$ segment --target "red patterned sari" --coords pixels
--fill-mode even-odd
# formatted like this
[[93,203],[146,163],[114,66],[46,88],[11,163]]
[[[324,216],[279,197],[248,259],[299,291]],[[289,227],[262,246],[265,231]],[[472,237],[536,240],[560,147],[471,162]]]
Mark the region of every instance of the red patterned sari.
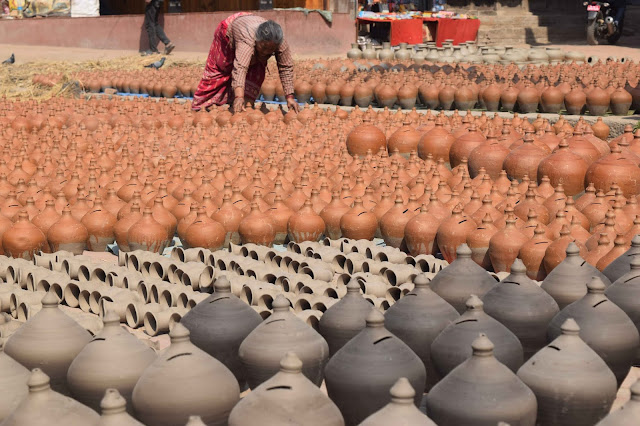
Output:
[[[233,21],[239,17],[252,14],[247,12],[242,12],[232,15],[219,24],[215,32],[213,42],[208,57],[203,77],[194,96],[192,110],[198,110],[214,105],[222,105],[230,102],[233,97],[231,79],[235,57],[235,50],[227,34]],[[266,65],[258,62],[250,66],[246,76],[245,91],[245,98],[256,100],[259,95],[261,87],[265,77]]]

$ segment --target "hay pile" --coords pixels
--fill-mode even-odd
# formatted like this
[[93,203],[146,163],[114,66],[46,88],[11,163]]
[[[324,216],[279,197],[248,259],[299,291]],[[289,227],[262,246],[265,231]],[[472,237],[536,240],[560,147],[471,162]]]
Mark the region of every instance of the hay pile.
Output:
[[[55,96],[78,97],[84,88],[73,78],[74,73],[88,71],[115,70],[141,70],[145,65],[155,61],[156,57],[127,56],[111,60],[72,62],[63,61],[57,62],[31,62],[18,65],[8,65],[0,66],[0,97],[17,98],[48,99]],[[168,56],[164,67],[201,66],[204,65],[196,61],[174,60]],[[34,81],[34,77],[42,76],[49,80],[50,85]]]

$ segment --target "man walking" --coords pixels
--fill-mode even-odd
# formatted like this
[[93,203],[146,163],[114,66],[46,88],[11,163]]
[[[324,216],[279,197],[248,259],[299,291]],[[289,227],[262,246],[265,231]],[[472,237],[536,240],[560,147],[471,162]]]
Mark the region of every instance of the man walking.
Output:
[[150,49],[142,52],[143,56],[160,53],[157,48],[158,42],[158,38],[165,46],[164,54],[168,55],[174,50],[175,46],[167,37],[163,29],[159,24],[158,20],[163,4],[163,0],[146,0],[145,16],[144,23],[148,36]]

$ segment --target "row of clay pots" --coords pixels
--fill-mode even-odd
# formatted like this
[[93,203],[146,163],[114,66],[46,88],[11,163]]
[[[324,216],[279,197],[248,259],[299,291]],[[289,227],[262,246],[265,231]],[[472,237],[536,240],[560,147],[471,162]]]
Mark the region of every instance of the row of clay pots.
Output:
[[[503,377],[506,383],[515,383],[515,370],[524,383],[517,386],[521,391],[514,391],[514,385],[504,385],[506,394],[498,399],[509,397],[518,409],[507,413],[490,406],[468,403],[464,415],[475,416],[482,415],[510,421],[536,418],[535,395],[538,399],[538,418],[558,410],[581,425],[582,418],[602,418],[615,397],[616,377],[621,381],[632,362],[638,345],[638,332],[625,312],[610,303],[606,315],[601,311],[591,313],[593,303],[598,305],[608,300],[603,294],[605,286],[601,278],[594,279],[583,291],[589,291],[583,296],[573,294],[575,301],[558,313],[558,304],[545,293],[547,280],[540,289],[526,277],[524,265],[516,262],[510,275],[498,284],[487,275],[492,284],[483,288],[474,265],[461,256],[454,263],[436,275],[429,291],[428,278],[422,274],[414,279],[416,298],[405,298],[384,317],[359,295],[360,286],[353,280],[347,287],[348,291],[343,300],[329,309],[320,321],[320,331],[330,344],[326,356],[313,347],[321,336],[311,337],[310,330],[289,311],[289,302],[281,295],[274,300],[274,313],[268,320],[252,330],[239,321],[241,317],[247,319],[251,310],[231,294],[230,282],[220,278],[216,283],[216,292],[206,301],[198,305],[182,321],[191,331],[193,342],[203,349],[215,351],[211,356],[219,359],[238,376],[238,371],[244,371],[251,387],[258,391],[260,382],[273,383],[265,380],[280,369],[276,353],[288,350],[287,340],[294,334],[299,336],[292,341],[299,359],[300,371],[317,386],[322,377],[315,362],[325,363],[329,353],[333,354],[324,371],[329,397],[333,399],[347,424],[356,424],[388,402],[379,376],[375,385],[369,381],[371,368],[384,373],[385,380],[397,381],[398,377],[407,377],[414,390],[426,385],[424,371],[429,371],[429,365],[421,366],[426,360],[414,350],[413,336],[417,333],[424,338],[425,332],[406,328],[407,319],[404,315],[428,314],[440,318],[440,331],[433,335],[429,359],[434,370],[443,377],[430,392],[427,404],[429,415],[441,425],[462,415],[459,410],[446,402],[451,392],[464,395],[472,401],[477,400],[464,392],[460,380],[471,381],[475,390],[483,386],[484,375],[474,375],[475,368],[489,369],[486,356],[493,357],[496,366],[493,371],[491,392],[499,393],[495,386],[495,377]],[[159,363],[160,358],[166,360],[184,352],[187,346],[163,355],[145,369],[133,389],[133,409],[137,416],[147,424],[158,424],[158,411],[164,416],[170,415],[157,407],[165,400],[144,393],[146,388],[162,388],[165,381],[185,380],[185,375],[172,376],[166,361]],[[21,342],[31,335],[36,339],[34,332],[45,325],[51,330],[46,337],[55,339],[58,333],[65,333],[68,351],[74,350],[71,328],[79,338],[82,333],[67,322],[67,326],[59,328],[54,325],[63,318],[56,312],[57,301],[53,292],[49,292],[43,302],[45,308],[32,319],[6,343],[7,354],[19,361],[27,362],[21,352]],[[594,405],[588,416],[574,411],[571,407],[584,405],[592,393],[584,393],[584,386],[564,390],[563,396],[539,400],[557,386],[556,381],[567,382],[563,375],[575,375],[581,365],[575,365],[579,353],[589,353],[588,362],[602,364],[590,379],[590,390],[596,388],[607,397],[601,405]],[[118,330],[118,334],[126,333],[123,329],[106,326],[120,322],[116,315],[106,314],[104,331],[93,339],[106,347],[80,344],[66,375],[68,383],[51,381],[59,390],[68,384],[76,397],[74,378],[77,370],[81,372],[84,364],[97,356],[104,357],[109,348],[119,344],[106,337],[111,330]],[[233,351],[233,345],[210,344],[223,337],[214,325],[228,323],[227,315],[234,315],[235,332],[245,336],[235,357],[240,356],[241,364],[230,364],[229,350]],[[563,372],[548,370],[547,363],[558,363],[544,354],[555,354],[545,347],[545,329],[549,323],[549,340],[555,339],[554,326],[562,329],[561,340],[553,340],[550,346],[560,346],[566,359],[577,369]],[[206,414],[219,416],[223,398],[218,391],[217,405],[204,396],[194,397],[185,388],[165,390],[167,398],[174,392],[184,392],[192,398],[192,404],[208,400]],[[537,314],[527,313],[529,324],[523,328],[517,328],[517,316],[511,318],[503,303],[520,305],[521,310],[527,303]],[[458,319],[455,309],[446,302],[451,299],[451,291],[467,291],[466,310]],[[566,276],[575,277],[574,281],[584,280],[569,268],[580,268],[579,263],[573,264],[567,257],[565,274],[557,284],[548,283],[555,292],[569,285]],[[188,342],[189,332],[183,327],[175,326],[171,332],[172,346],[179,342]],[[624,275],[606,291],[613,297],[618,297],[614,291],[635,288]],[[610,337],[602,340],[601,336],[611,336],[602,327],[616,327],[626,345],[613,344]],[[535,327],[542,328],[542,341],[533,339],[531,321],[541,315],[546,319]],[[349,332],[354,338],[345,337],[345,321],[355,321],[354,315],[365,318],[366,327],[357,319],[355,329]],[[578,336],[579,326],[586,330],[576,342],[584,340],[587,344],[565,346],[566,336]],[[349,397],[364,388],[370,388],[371,398],[366,402]],[[373,361],[372,355],[381,351],[387,354],[384,359],[405,359],[402,363],[391,364],[387,361]],[[535,345],[543,348],[521,367],[525,342],[531,352],[525,358],[536,352]],[[435,303],[441,306],[439,310],[411,307],[417,303]],[[465,349],[479,332],[484,332],[487,337],[472,342],[473,356]],[[170,413],[177,419],[195,406],[187,404],[183,411]],[[94,406],[97,402],[85,402],[91,393],[84,389],[81,401]],[[192,379],[183,385],[195,393],[196,383]],[[218,368],[209,371],[221,380],[222,367],[221,363]],[[210,308],[212,302],[222,303],[230,309],[227,314],[223,307]],[[483,305],[501,321],[503,325],[483,312]],[[212,380],[204,371],[189,376]],[[195,368],[193,363],[181,363],[175,369]],[[277,319],[281,321],[278,329],[266,326]],[[108,356],[110,364],[123,368],[120,363]],[[365,310],[355,309],[356,303],[364,303]],[[265,355],[270,353],[268,347],[275,352],[276,359]],[[203,356],[195,353],[192,345],[189,351],[190,356]],[[473,292],[482,293],[483,303]],[[383,346],[376,346],[382,339],[386,342]],[[420,399],[410,397],[417,405]],[[224,388],[232,394],[230,385]],[[294,359],[285,352],[285,358]],[[93,394],[100,396],[103,390]],[[47,321],[42,323],[45,313]],[[201,396],[209,393],[197,392]],[[557,300],[557,293],[551,295]],[[301,336],[308,335],[308,340]],[[568,317],[576,319],[567,321]]]

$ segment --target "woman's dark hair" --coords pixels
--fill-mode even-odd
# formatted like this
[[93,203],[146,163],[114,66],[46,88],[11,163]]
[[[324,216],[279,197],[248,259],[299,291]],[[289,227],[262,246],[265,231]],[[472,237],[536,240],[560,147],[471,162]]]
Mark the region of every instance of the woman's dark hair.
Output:
[[283,42],[284,38],[283,31],[279,24],[272,20],[269,20],[261,24],[260,24],[256,31],[256,41],[258,42],[262,41],[271,42],[279,45]]

